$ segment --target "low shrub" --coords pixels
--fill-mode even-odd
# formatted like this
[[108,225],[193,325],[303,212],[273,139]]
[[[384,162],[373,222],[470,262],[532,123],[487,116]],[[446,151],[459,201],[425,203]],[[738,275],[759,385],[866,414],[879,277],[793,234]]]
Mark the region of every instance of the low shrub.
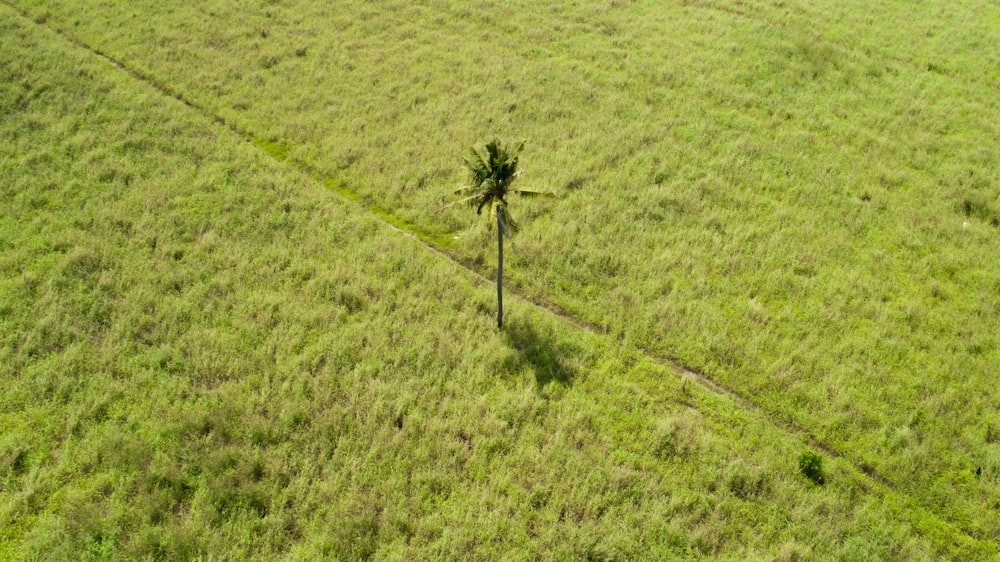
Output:
[[823,485],[825,482],[822,465],[823,458],[816,452],[807,450],[800,455],[799,462],[799,467],[802,474],[816,485]]

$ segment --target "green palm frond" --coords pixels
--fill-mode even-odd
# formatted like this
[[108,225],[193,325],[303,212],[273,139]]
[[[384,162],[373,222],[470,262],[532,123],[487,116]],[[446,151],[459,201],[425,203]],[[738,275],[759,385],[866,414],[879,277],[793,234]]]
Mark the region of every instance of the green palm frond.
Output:
[[479,194],[469,196],[465,197],[447,204],[441,207],[441,210],[465,203],[467,203],[471,206],[475,206],[476,204],[475,200],[479,197]]
[[468,155],[465,159],[466,167],[469,169],[471,177],[471,188],[477,188],[482,187],[484,183],[488,181],[493,174],[493,166],[490,158],[482,153],[475,147],[471,147]]
[[512,234],[517,232],[519,229],[519,225],[514,220],[507,209],[506,205],[500,205],[499,207],[502,218],[502,223],[507,231],[503,232],[506,237],[512,239]]
[[492,227],[496,219],[496,211],[497,205],[491,204],[488,209],[487,226],[488,230],[492,231]]

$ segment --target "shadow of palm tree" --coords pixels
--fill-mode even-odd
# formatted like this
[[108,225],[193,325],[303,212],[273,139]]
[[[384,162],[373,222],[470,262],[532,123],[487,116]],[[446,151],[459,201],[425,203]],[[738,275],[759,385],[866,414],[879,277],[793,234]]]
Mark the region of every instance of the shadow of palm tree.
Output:
[[540,389],[553,382],[558,382],[567,386],[571,384],[574,374],[574,369],[567,367],[565,360],[578,354],[580,350],[575,346],[565,342],[559,342],[554,339],[551,334],[540,332],[530,323],[523,321],[512,321],[505,327],[504,332],[511,347],[516,350],[519,362],[523,365],[529,366],[534,372],[536,383]]

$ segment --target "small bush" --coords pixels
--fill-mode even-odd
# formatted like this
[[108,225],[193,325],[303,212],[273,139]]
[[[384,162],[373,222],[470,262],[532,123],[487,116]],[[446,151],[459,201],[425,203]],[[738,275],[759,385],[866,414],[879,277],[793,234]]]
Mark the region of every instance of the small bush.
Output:
[[807,450],[800,455],[799,462],[800,470],[804,476],[817,485],[822,485],[826,482],[823,473],[822,462],[822,458],[818,453]]

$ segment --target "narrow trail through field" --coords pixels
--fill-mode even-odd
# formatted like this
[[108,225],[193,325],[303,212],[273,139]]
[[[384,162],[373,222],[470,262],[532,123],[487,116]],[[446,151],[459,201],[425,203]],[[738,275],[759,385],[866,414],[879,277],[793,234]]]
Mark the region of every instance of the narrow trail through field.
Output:
[[[484,285],[492,285],[493,281],[484,268],[450,252],[439,244],[431,234],[417,225],[401,220],[334,178],[325,175],[312,164],[278,155],[268,150],[265,142],[237,124],[222,117],[192,99],[182,91],[88,44],[67,30],[48,22],[34,20],[29,14],[5,1],[0,1],[6,6],[36,27],[58,35],[78,48],[88,51],[129,76],[180,102],[232,132],[274,160],[305,174],[327,187],[346,204],[368,213],[385,225],[399,233],[412,239],[429,251],[458,265]],[[720,384],[694,369],[688,368],[674,357],[663,355],[635,344],[621,342],[653,362],[676,372],[687,387],[692,383],[708,394],[728,400],[752,418],[766,423],[832,458],[838,459],[852,469],[853,476],[863,487],[881,497],[896,496],[903,507],[933,518],[933,524],[929,530],[926,525],[913,525],[923,533],[936,534],[935,541],[947,540],[939,534],[959,536],[980,548],[980,541],[947,519],[944,515],[927,511],[890,479],[852,457],[848,452],[835,449],[816,436],[812,431],[766,408],[752,398]],[[613,330],[567,310],[558,304],[517,290],[516,285],[507,290],[523,301],[545,310],[577,329],[591,332],[609,338],[617,338]],[[672,397],[671,400],[687,403],[682,397]]]

